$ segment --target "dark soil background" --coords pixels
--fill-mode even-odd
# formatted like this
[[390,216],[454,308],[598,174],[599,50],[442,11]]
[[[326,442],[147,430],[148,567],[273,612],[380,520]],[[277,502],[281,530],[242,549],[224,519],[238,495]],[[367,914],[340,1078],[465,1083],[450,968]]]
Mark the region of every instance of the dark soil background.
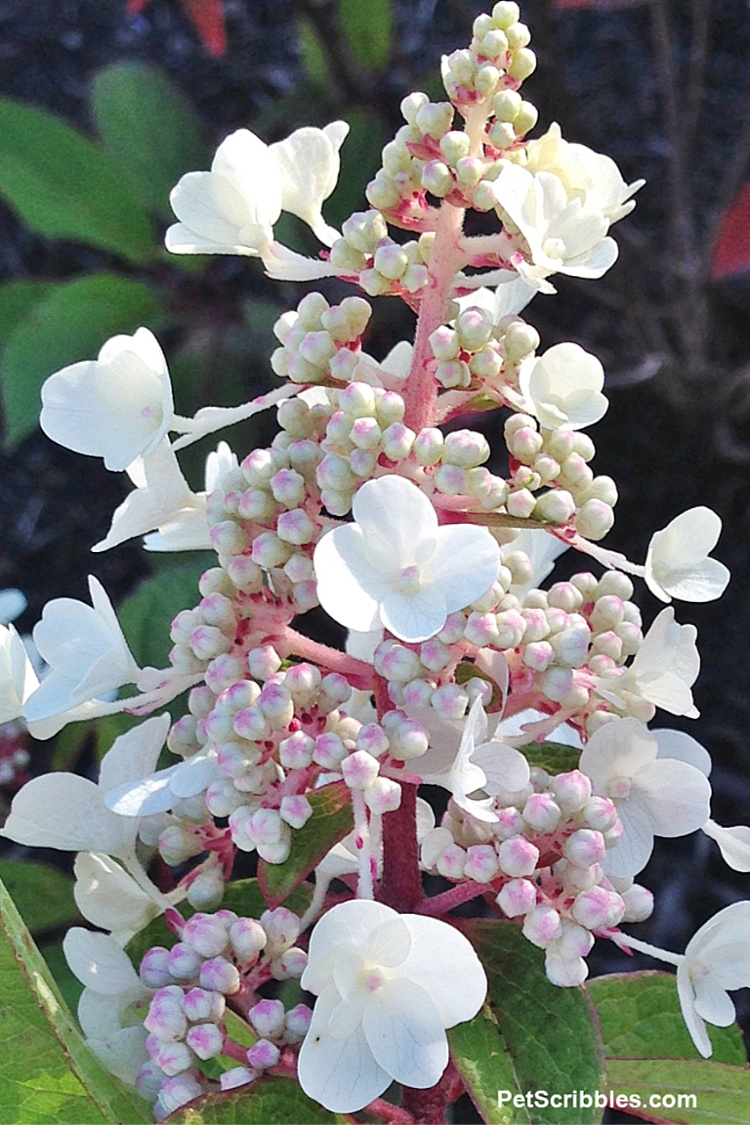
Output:
[[[702,717],[692,724],[660,714],[658,724],[688,728],[713,755],[714,818],[724,825],[743,824],[750,818],[750,586],[747,580],[750,537],[750,272],[718,283],[708,280],[718,218],[750,175],[750,11],[746,0],[650,0],[560,10],[549,0],[526,0],[521,14],[531,28],[540,68],[523,89],[540,110],[540,127],[560,120],[565,136],[614,156],[627,180],[646,177],[635,212],[614,230],[622,254],[601,283],[560,279],[558,298],[537,297],[525,314],[540,330],[544,347],[569,338],[600,355],[608,375],[609,414],[591,432],[597,446],[596,471],[615,477],[622,495],[608,545],[641,562],[651,533],[685,509],[704,502],[717,510],[725,523],[717,554],[733,571],[733,581],[721,602],[700,606],[676,605],[678,621],[697,623],[703,664],[695,695]],[[353,66],[328,0],[225,0],[228,40],[227,56],[214,60],[201,45],[178,0],[155,0],[138,17],[127,17],[124,0],[0,0],[0,95],[54,110],[87,131],[90,78],[105,64],[126,59],[148,60],[163,67],[197,107],[207,140],[214,146],[233,128],[249,126],[270,142],[302,124],[323,124],[355,105],[376,111],[395,130],[400,97],[427,82],[433,97],[439,56],[467,43],[477,8],[472,0],[395,0],[397,31],[391,67],[376,79]],[[9,457],[0,455],[0,587],[20,586],[31,604],[20,625],[30,630],[46,599],[63,594],[84,597],[86,573],[96,572],[117,600],[148,572],[141,552],[131,545],[92,558],[88,547],[101,537],[123,492],[119,477],[54,445],[38,432]],[[637,928],[639,937],[680,951],[700,923],[726,904],[749,895],[750,877],[726,869],[713,842],[701,835],[660,843],[641,880],[658,893],[653,920]],[[21,277],[69,278],[102,264],[102,254],[71,243],[49,242],[30,232],[0,203],[0,281]],[[222,322],[222,302],[277,295],[253,262],[217,261],[202,279],[200,314],[206,324]],[[323,98],[312,99],[304,77],[296,28],[301,14],[319,28],[338,75]],[[375,313],[372,351],[380,355],[395,341],[403,316],[383,300]],[[595,973],[625,969],[625,957],[604,948],[592,957]],[[640,586],[636,594],[649,622],[661,606]],[[245,384],[254,391],[270,372],[267,362],[254,367]],[[750,1023],[748,992],[736,996],[745,1027]],[[302,294],[289,286],[282,299],[291,308]]]

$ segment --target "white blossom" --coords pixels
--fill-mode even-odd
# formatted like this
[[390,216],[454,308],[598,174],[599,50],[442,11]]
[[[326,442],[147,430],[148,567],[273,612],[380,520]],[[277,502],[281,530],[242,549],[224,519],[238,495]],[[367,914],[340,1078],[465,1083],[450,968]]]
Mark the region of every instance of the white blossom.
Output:
[[646,634],[632,664],[620,675],[600,677],[595,681],[597,693],[619,708],[626,709],[631,699],[644,700],[673,714],[696,718],[700,715],[694,704],[691,688],[699,672],[700,660],[696,645],[697,629],[692,625],[679,625],[675,620],[674,610],[670,606],[659,613]]
[[0,591],[0,625],[8,625],[23,613],[27,606],[27,600],[23,593],[19,590],[14,588],[7,588]]
[[137,536],[144,535],[146,548],[155,551],[211,549],[207,516],[207,496],[219,486],[223,473],[237,467],[237,459],[225,441],[221,442],[215,451],[208,455],[205,467],[205,491],[197,493],[191,491],[181,471],[174,452],[167,440],[163,440],[154,452],[146,458],[139,458],[128,467],[128,473],[137,487],[116,510],[107,536],[91,549],[95,552],[107,550]]
[[64,368],[48,378],[42,388],[41,428],[53,441],[77,452],[103,458],[107,470],[122,471],[137,457],[152,453],[170,428],[174,411],[171,384],[165,357],[153,334],[147,328],[140,328],[132,335],[115,335],[104,344],[96,360],[81,362]]
[[674,598],[691,602],[707,602],[719,598],[728,584],[730,573],[727,567],[718,560],[708,557],[718,541],[722,526],[719,516],[708,507],[696,507],[683,512],[669,523],[667,527],[653,535],[649,544],[645,565],[645,580],[650,590],[662,601],[669,602]]
[[581,429],[600,420],[608,408],[608,399],[601,393],[604,382],[604,371],[600,361],[577,344],[568,342],[555,345],[540,356],[523,361],[519,375],[520,389],[530,410],[547,430],[562,427],[574,430]]
[[0,725],[20,718],[25,701],[38,686],[39,682],[20,636],[12,625],[0,624]]
[[527,242],[529,262],[520,254],[513,257],[513,264],[521,275],[537,287],[548,292],[553,288],[544,280],[549,274],[557,272],[573,276],[599,278],[612,266],[617,256],[617,244],[606,234],[611,221],[599,210],[588,208],[585,200],[579,198],[569,199],[563,182],[553,172],[541,171],[535,175],[520,166],[507,162],[493,186],[498,204],[509,217]]
[[472,308],[478,308],[490,315],[493,325],[497,327],[506,316],[518,316],[536,295],[536,289],[530,286],[524,278],[509,270],[507,274],[507,279],[492,289],[483,286],[467,294],[454,298],[460,313]]
[[440,632],[449,614],[470,604],[488,589],[498,574],[499,548],[487,529],[463,524],[439,526],[435,510],[426,496],[413,483],[392,474],[365,483],[357,492],[353,504],[354,523],[329,531],[318,543],[314,556],[319,601],[329,615],[347,627],[363,633],[382,626],[407,643],[425,640]]
[[[693,764],[659,753],[660,731],[651,732],[634,718],[612,719],[591,736],[581,755],[579,767],[591,780],[594,793],[613,800],[624,829],[623,835],[607,852],[603,864],[606,873],[618,877],[634,876],[643,869],[651,856],[655,836],[672,837],[688,834],[702,827],[709,817],[711,789],[705,774]],[[677,731],[668,731],[669,746],[683,739],[695,741]]]
[[73,926],[63,939],[63,951],[71,971],[85,987],[79,1000],[78,1017],[88,1045],[93,1052],[114,1075],[130,1085],[134,1085],[138,1071],[148,1057],[145,1045],[147,1033],[142,1021],[145,1009],[138,1024],[123,1027],[123,1018],[133,1006],[145,1007],[154,992],[139,979],[127,955],[111,936]]
[[112,932],[119,945],[125,945],[133,935],[143,928],[160,913],[160,907],[148,893],[108,854],[86,851],[78,853],[74,865],[75,884],[74,889],[75,902],[82,916],[97,927]]
[[171,810],[179,800],[194,797],[205,791],[212,782],[223,780],[226,776],[218,765],[216,749],[210,744],[192,756],[174,765],[149,774],[126,780],[117,786],[109,789],[106,796],[106,804],[109,809],[125,818],[149,816]]
[[724,908],[700,928],[689,942],[684,955],[679,961],[677,971],[677,985],[681,1008],[688,1030],[697,1049],[704,1058],[710,1057],[712,1049],[704,1022],[723,1027],[728,1026],[735,1020],[735,1007],[727,992],[750,986],[750,902],[741,901]]
[[228,136],[217,149],[210,172],[190,172],[183,176],[171,193],[170,200],[179,222],[168,229],[165,242],[168,250],[177,253],[216,253],[279,257],[287,249],[273,244],[273,227],[283,210],[295,214],[309,225],[322,242],[329,246],[340,235],[323,221],[321,206],[335,188],[339,172],[339,150],[348,132],[347,124],[338,120],[322,129],[306,127],[297,130],[283,141],[268,146],[249,130],[241,129]]
[[44,774],[28,782],[15,796],[2,833],[14,841],[28,846],[49,847],[65,851],[99,852],[113,856],[132,857],[139,826],[137,820],[116,815],[105,806],[105,796],[111,790],[151,772],[154,768],[170,725],[170,715],[153,717],[117,738],[102,760],[98,784],[80,776],[61,771]]
[[545,135],[530,142],[526,150],[526,169],[535,174],[543,171],[555,174],[563,184],[569,199],[579,197],[585,200],[587,206],[600,211],[612,224],[629,214],[635,206],[635,202],[631,197],[646,181],[639,180],[627,186],[614,161],[606,155],[597,153],[582,144],[571,144],[562,138],[560,126],[554,122]]
[[100,697],[138,679],[140,670],[129,649],[108,596],[96,578],[89,576],[89,587],[93,608],[80,601],[68,598],[53,599],[44,607],[41,621],[34,627],[33,636],[37,651],[51,668],[37,689],[30,694],[24,705],[23,715],[28,721],[41,720],[64,714],[78,705]]
[[443,921],[411,914],[400,914],[377,902],[356,899],[334,907],[315,926],[310,941],[308,963],[301,980],[302,987],[318,995],[311,1025],[300,1052],[298,1074],[303,1090],[332,1112],[355,1113],[385,1091],[393,1079],[411,1088],[429,1088],[437,1083],[449,1060],[445,1029],[472,1018],[484,1002],[487,984],[485,973],[469,941]]

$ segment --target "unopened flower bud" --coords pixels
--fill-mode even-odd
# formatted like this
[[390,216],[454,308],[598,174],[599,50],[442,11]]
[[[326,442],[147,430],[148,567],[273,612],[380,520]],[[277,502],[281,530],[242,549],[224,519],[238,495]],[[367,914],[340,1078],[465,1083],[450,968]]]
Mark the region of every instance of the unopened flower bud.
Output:
[[497,897],[496,901],[500,908],[507,917],[515,917],[526,914],[536,905],[537,889],[534,883],[525,879],[513,879],[504,885]]
[[263,999],[248,1011],[248,1021],[261,1038],[272,1039],[279,1037],[283,1031],[285,1019],[285,1010],[284,1005],[280,1000],[272,999]]
[[222,993],[226,995],[232,995],[240,989],[240,976],[237,968],[233,963],[222,957],[218,957],[207,961],[202,966],[200,972],[200,986],[205,989]]
[[498,857],[501,869],[506,874],[515,878],[532,875],[536,868],[540,855],[539,850],[528,840],[521,836],[514,836],[502,842],[498,850]]
[[560,936],[561,928],[561,919],[559,914],[553,907],[546,905],[540,905],[535,907],[526,915],[522,929],[524,936],[535,945],[544,948]]

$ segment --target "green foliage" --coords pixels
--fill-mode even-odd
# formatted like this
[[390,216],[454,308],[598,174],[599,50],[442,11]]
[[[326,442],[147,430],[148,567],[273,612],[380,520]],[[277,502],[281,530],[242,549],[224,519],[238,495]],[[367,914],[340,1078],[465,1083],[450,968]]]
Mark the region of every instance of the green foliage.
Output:
[[306,1096],[294,1080],[284,1078],[265,1077],[255,1081],[248,1092],[233,1092],[211,1095],[198,1099],[169,1116],[165,1121],[185,1125],[266,1125],[288,1125],[292,1123],[303,1123],[307,1125],[333,1125],[350,1120],[331,1113]]
[[302,828],[293,830],[290,855],[283,864],[272,864],[260,861],[258,871],[259,883],[268,904],[274,907],[285,901],[335,844],[353,829],[353,820],[349,791],[344,782],[336,782],[309,794],[307,798],[313,809],[313,814]]
[[[644,971],[609,975],[590,981],[586,987],[598,1013],[607,1058],[657,1059],[661,1058],[694,1059],[700,1058],[687,1030],[681,1013],[674,974],[657,971]],[[736,1024],[726,1028],[710,1028],[714,1062],[744,1066],[747,1060],[741,1033]]]
[[41,406],[40,397],[41,386],[49,375],[68,364],[95,357],[108,337],[119,332],[132,332],[143,324],[151,326],[160,318],[161,303],[154,291],[143,283],[107,273],[101,273],[51,285],[42,294],[38,303],[29,303],[25,313],[15,326],[0,357],[0,385],[2,389],[7,444],[14,446],[35,427]]
[[0,103],[0,193],[34,231],[51,238],[65,238],[83,242],[119,254],[129,261],[140,264],[154,259],[159,253],[149,219],[129,183],[112,164],[102,149],[60,119],[45,111],[4,99]]
[[327,220],[340,227],[352,212],[364,210],[368,206],[364,194],[366,186],[374,177],[381,164],[380,150],[391,138],[391,130],[381,115],[373,109],[355,106],[347,109],[343,115],[350,126],[350,131],[342,147],[341,174],[336,188],[324,207]]
[[339,0],[339,13],[341,26],[352,54],[357,63],[363,67],[378,71],[384,71],[388,64],[391,50],[392,16],[390,0]]
[[297,25],[298,29],[300,51],[305,72],[309,80],[316,86],[324,86],[327,80],[328,70],[325,51],[313,22],[303,16],[299,16]]
[[23,279],[12,281],[0,286],[0,350],[4,347],[17,327],[39,302],[55,287],[53,282]]
[[37,862],[0,860],[0,877],[28,929],[34,934],[59,927],[72,924],[79,919],[79,914],[73,895],[73,878],[54,867]]
[[554,775],[571,771],[578,768],[581,751],[565,744],[548,741],[540,743],[530,743],[517,748],[525,756],[530,766],[539,767]]
[[6,1125],[63,1125],[70,1122],[79,1125],[126,1122],[130,1125],[150,1120],[147,1104],[106,1072],[84,1042],[21,918],[5,888],[0,883],[0,1120]]
[[725,1028],[710,1027],[713,1056],[708,1062],[700,1057],[685,1027],[673,974],[650,971],[606,976],[590,982],[588,990],[598,1013],[606,1053],[606,1086],[613,1097],[638,1096],[645,1108],[653,1095],[695,1095],[696,1107],[649,1107],[649,1114],[661,1120],[689,1125],[706,1125],[710,1122],[720,1122],[724,1125],[739,1125],[747,1120],[747,1107],[750,1096],[750,1076],[740,1029],[735,1025]]
[[[525,940],[520,928],[512,923],[476,920],[461,927],[473,944],[485,968],[489,985],[489,1017],[485,1010],[467,1026],[461,1025],[448,1032],[454,1059],[478,1108],[488,1113],[493,1097],[496,1105],[498,1088],[524,1094],[542,1089],[560,1095],[577,1089],[591,1093],[602,1088],[603,1055],[601,1041],[593,1016],[593,1010],[582,988],[557,988],[545,977],[543,952]],[[536,1125],[588,1125],[601,1119],[596,1108],[535,1107],[531,1118]],[[488,1119],[501,1125],[529,1121],[529,1111],[505,1104],[505,1117],[494,1112]],[[497,1021],[494,1035],[489,1023]]]
[[485,710],[489,713],[495,713],[502,709],[503,701],[503,695],[500,685],[485,672],[477,667],[472,661],[463,660],[458,663],[455,672],[455,680],[457,684],[463,685],[474,679],[480,679],[489,684],[492,691],[491,699],[485,706]]
[[202,554],[198,560],[176,565],[145,580],[118,608],[118,618],[131,651],[141,666],[165,667],[172,644],[170,637],[171,622],[181,610],[194,607],[200,600],[197,580],[212,563]]
[[200,138],[197,119],[192,107],[180,89],[158,68],[143,62],[122,62],[107,67],[95,77],[91,94],[92,112],[106,152],[121,172],[143,205],[168,219],[174,220],[169,204],[169,194],[181,176],[188,171],[209,168],[209,155]]

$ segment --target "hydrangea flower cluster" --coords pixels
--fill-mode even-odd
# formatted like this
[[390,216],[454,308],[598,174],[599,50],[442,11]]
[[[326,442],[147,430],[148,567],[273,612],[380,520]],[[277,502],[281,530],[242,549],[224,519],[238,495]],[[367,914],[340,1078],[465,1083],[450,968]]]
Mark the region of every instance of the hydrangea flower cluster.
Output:
[[[123,711],[144,716],[189,692],[186,714],[154,716],[114,742],[97,783],[60,773],[34,779],[18,794],[3,833],[15,841],[76,851],[77,901],[84,916],[108,935],[72,930],[65,951],[85,990],[79,1015],[90,1044],[112,1070],[154,1101],[157,1120],[206,1091],[247,1086],[263,1072],[296,1076],[306,1092],[335,1113],[373,1106],[391,1083],[449,1093],[447,1029],[476,1015],[486,996],[486,975],[469,941],[446,918],[453,907],[477,898],[544,952],[547,976],[561,988],[582,984],[595,938],[646,949],[619,928],[648,918],[654,896],[636,881],[659,838],[705,831],[734,868],[750,871],[750,828],[722,828],[710,818],[710,755],[688,734],[648,727],[659,708],[677,716],[697,717],[691,689],[699,670],[695,631],[666,606],[645,631],[630,575],[641,577],[663,602],[719,598],[730,576],[713,557],[721,522],[708,508],[693,508],[654,534],[643,566],[599,545],[615,520],[616,482],[592,469],[595,446],[585,431],[607,411],[602,364],[573,341],[540,351],[539,333],[519,314],[538,292],[552,293],[554,273],[599,278],[618,256],[610,230],[635,204],[612,160],[563,139],[558,126],[529,141],[538,114],[518,90],[536,64],[516,3],[501,2],[475,20],[472,44],[442,60],[446,102],[413,93],[401,103],[404,120],[367,192],[369,207],[333,231],[320,211],[336,181],[345,124],[303,129],[271,147],[244,129],[223,141],[209,171],[189,173],[175,188],[167,247],[175,253],[234,253],[260,258],[271,277],[303,281],[335,275],[370,296],[399,297],[418,313],[416,336],[378,362],[364,351],[371,304],[355,294],[334,305],[314,291],[276,323],[278,390],[234,409],[204,407],[192,419],[176,415],[166,359],[148,329],[107,341],[98,357],[52,375],[44,387],[41,426],[52,439],[128,474],[135,486],[96,551],[142,535],[151,550],[214,549],[218,563],[203,574],[195,604],[172,621],[169,668],[138,668],[102,586],[90,579],[92,606],[62,598],[47,605],[34,637],[48,668],[39,680],[11,628],[2,630],[0,720],[25,718],[35,736],[48,737],[72,720]],[[725,989],[750,983],[745,902],[718,914],[677,959],[680,1001],[698,1050],[711,1053],[703,1020],[723,1025],[734,1013]],[[256,853],[263,872],[294,867],[297,886],[316,866],[315,887],[303,918],[278,905],[254,919],[220,906],[239,853]],[[176,459],[182,447],[274,405],[280,429],[270,446],[236,456],[224,441],[207,459],[205,492],[191,492]],[[278,243],[272,229],[282,209],[304,218],[328,249],[311,260]],[[489,409],[501,409],[506,456],[491,470],[488,439],[462,423]],[[304,616],[317,605],[350,633],[344,652],[309,637]],[[171,943],[149,948],[136,973],[122,947],[162,913]],[[558,556],[572,547],[598,566],[544,586]],[[286,1010],[267,985],[295,977],[317,1000]],[[443,787],[448,807],[439,824],[417,793],[421,784]],[[322,798],[351,811],[326,839]],[[146,870],[156,854],[173,877],[158,890]],[[484,213],[486,234],[463,233],[468,209]],[[446,889],[426,897],[421,872],[441,875]],[[324,849],[313,855],[310,825],[323,835]],[[157,769],[165,744],[173,763]],[[224,1060],[220,1079],[205,1063]],[[140,694],[111,698],[133,683]]]

